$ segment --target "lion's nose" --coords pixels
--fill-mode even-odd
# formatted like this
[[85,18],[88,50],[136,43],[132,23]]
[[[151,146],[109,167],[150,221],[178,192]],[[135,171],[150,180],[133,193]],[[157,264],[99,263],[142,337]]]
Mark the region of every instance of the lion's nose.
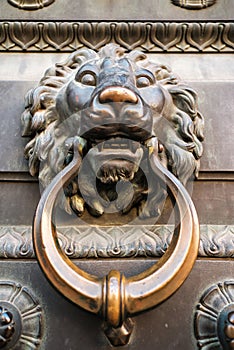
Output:
[[102,91],[99,96],[99,101],[102,103],[117,102],[121,102],[132,103],[136,104],[138,100],[137,96],[134,92],[127,88],[116,86],[112,86],[114,87],[109,87]]

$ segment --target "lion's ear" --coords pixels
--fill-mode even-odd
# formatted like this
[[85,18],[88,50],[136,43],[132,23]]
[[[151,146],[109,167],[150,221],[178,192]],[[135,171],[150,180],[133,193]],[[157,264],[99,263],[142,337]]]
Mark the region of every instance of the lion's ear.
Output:
[[97,57],[97,53],[93,50],[89,49],[80,49],[69,55],[67,59],[62,62],[58,63],[56,63],[55,67],[58,68],[62,68],[66,69],[69,68],[73,70],[75,69],[85,62],[86,62],[89,60],[94,59]]

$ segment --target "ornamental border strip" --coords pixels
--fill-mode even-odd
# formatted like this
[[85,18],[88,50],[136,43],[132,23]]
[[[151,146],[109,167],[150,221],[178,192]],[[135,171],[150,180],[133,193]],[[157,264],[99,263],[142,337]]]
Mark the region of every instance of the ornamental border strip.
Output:
[[[88,226],[69,226],[57,228],[59,241],[62,248],[66,255],[73,259],[86,258],[125,258],[146,257],[157,258],[163,256],[171,241],[174,226],[170,225],[127,226],[98,227]],[[234,225],[200,225],[201,234],[199,252],[198,257],[223,258],[234,258]],[[35,258],[32,240],[32,231],[31,226],[0,226],[0,258]]]
[[72,22],[63,22],[59,21],[55,22],[31,21],[2,21],[0,24],[0,52],[71,52],[83,47],[87,47],[94,50],[98,50],[105,45],[109,43],[116,43],[122,46],[127,50],[139,49],[144,52],[153,53],[160,53],[164,52],[175,53],[225,53],[234,51],[234,22],[136,22]]

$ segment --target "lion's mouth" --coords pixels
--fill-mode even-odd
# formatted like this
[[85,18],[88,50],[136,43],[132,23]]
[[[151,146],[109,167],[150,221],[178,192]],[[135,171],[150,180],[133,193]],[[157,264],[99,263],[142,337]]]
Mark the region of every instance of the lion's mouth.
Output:
[[119,154],[119,151],[129,151],[133,153],[135,153],[140,146],[141,144],[138,142],[130,139],[119,137],[114,137],[107,140],[103,141],[102,142],[98,141],[95,143],[93,143],[93,146],[97,145],[96,146],[98,147],[99,151],[105,151],[103,152],[113,151],[117,150]]
[[106,183],[111,183],[121,181],[131,181],[134,177],[138,170],[144,153],[143,146],[140,142],[117,136],[119,137],[113,137],[107,140],[103,141],[97,141],[97,143],[92,143],[92,145],[89,149],[86,155],[91,166],[97,177],[101,182]]

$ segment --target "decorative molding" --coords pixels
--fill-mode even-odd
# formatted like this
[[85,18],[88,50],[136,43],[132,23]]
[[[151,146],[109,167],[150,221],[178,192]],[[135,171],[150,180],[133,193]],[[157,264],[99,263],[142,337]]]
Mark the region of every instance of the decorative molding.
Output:
[[234,256],[234,225],[227,226],[223,225],[201,225],[201,234],[199,252],[199,256],[204,257],[209,257],[226,258],[224,257],[233,258]]
[[234,343],[234,281],[226,281],[212,286],[207,290],[205,291],[196,308],[194,319],[195,320],[194,325],[195,336],[197,340],[197,345],[198,349],[206,350],[211,349],[224,349],[229,350],[233,349]]
[[[174,226],[169,225],[155,226],[125,226],[102,227],[84,226],[76,226],[58,227],[58,235],[61,246],[66,255],[72,258],[124,258],[129,257],[133,258],[138,257],[160,257],[164,254],[170,243]],[[230,258],[234,257],[234,226],[216,225],[201,225],[201,235],[199,253],[199,257],[226,258]],[[35,256],[33,248],[31,226],[0,226],[0,258],[34,258]]]
[[79,227],[66,228],[62,230],[59,230],[59,240],[64,252],[72,258],[95,258],[99,257],[104,258],[111,258],[142,257],[159,257],[163,255],[170,243],[172,234],[173,226],[125,226],[101,227],[92,227],[88,226],[83,228]]
[[20,9],[27,10],[37,10],[49,5],[53,3],[56,0],[8,0],[8,3]]
[[42,308],[29,289],[17,283],[8,281],[0,281],[0,348],[4,348],[5,350],[22,349],[34,350],[39,349],[42,336]]
[[35,257],[33,248],[32,235],[31,226],[0,226],[0,258],[31,258]]
[[167,52],[190,52],[194,53],[199,52],[233,52],[234,48],[234,22],[229,23],[221,22],[155,22],[35,22],[5,21],[0,23],[0,51],[11,52],[72,52],[82,47],[86,47],[97,50],[109,43],[115,43],[119,44],[128,50],[139,49],[148,53]]
[[177,5],[175,6],[180,6],[180,7],[192,10],[199,10],[205,8],[206,8],[215,4],[216,2],[216,0],[171,0],[172,4]]

